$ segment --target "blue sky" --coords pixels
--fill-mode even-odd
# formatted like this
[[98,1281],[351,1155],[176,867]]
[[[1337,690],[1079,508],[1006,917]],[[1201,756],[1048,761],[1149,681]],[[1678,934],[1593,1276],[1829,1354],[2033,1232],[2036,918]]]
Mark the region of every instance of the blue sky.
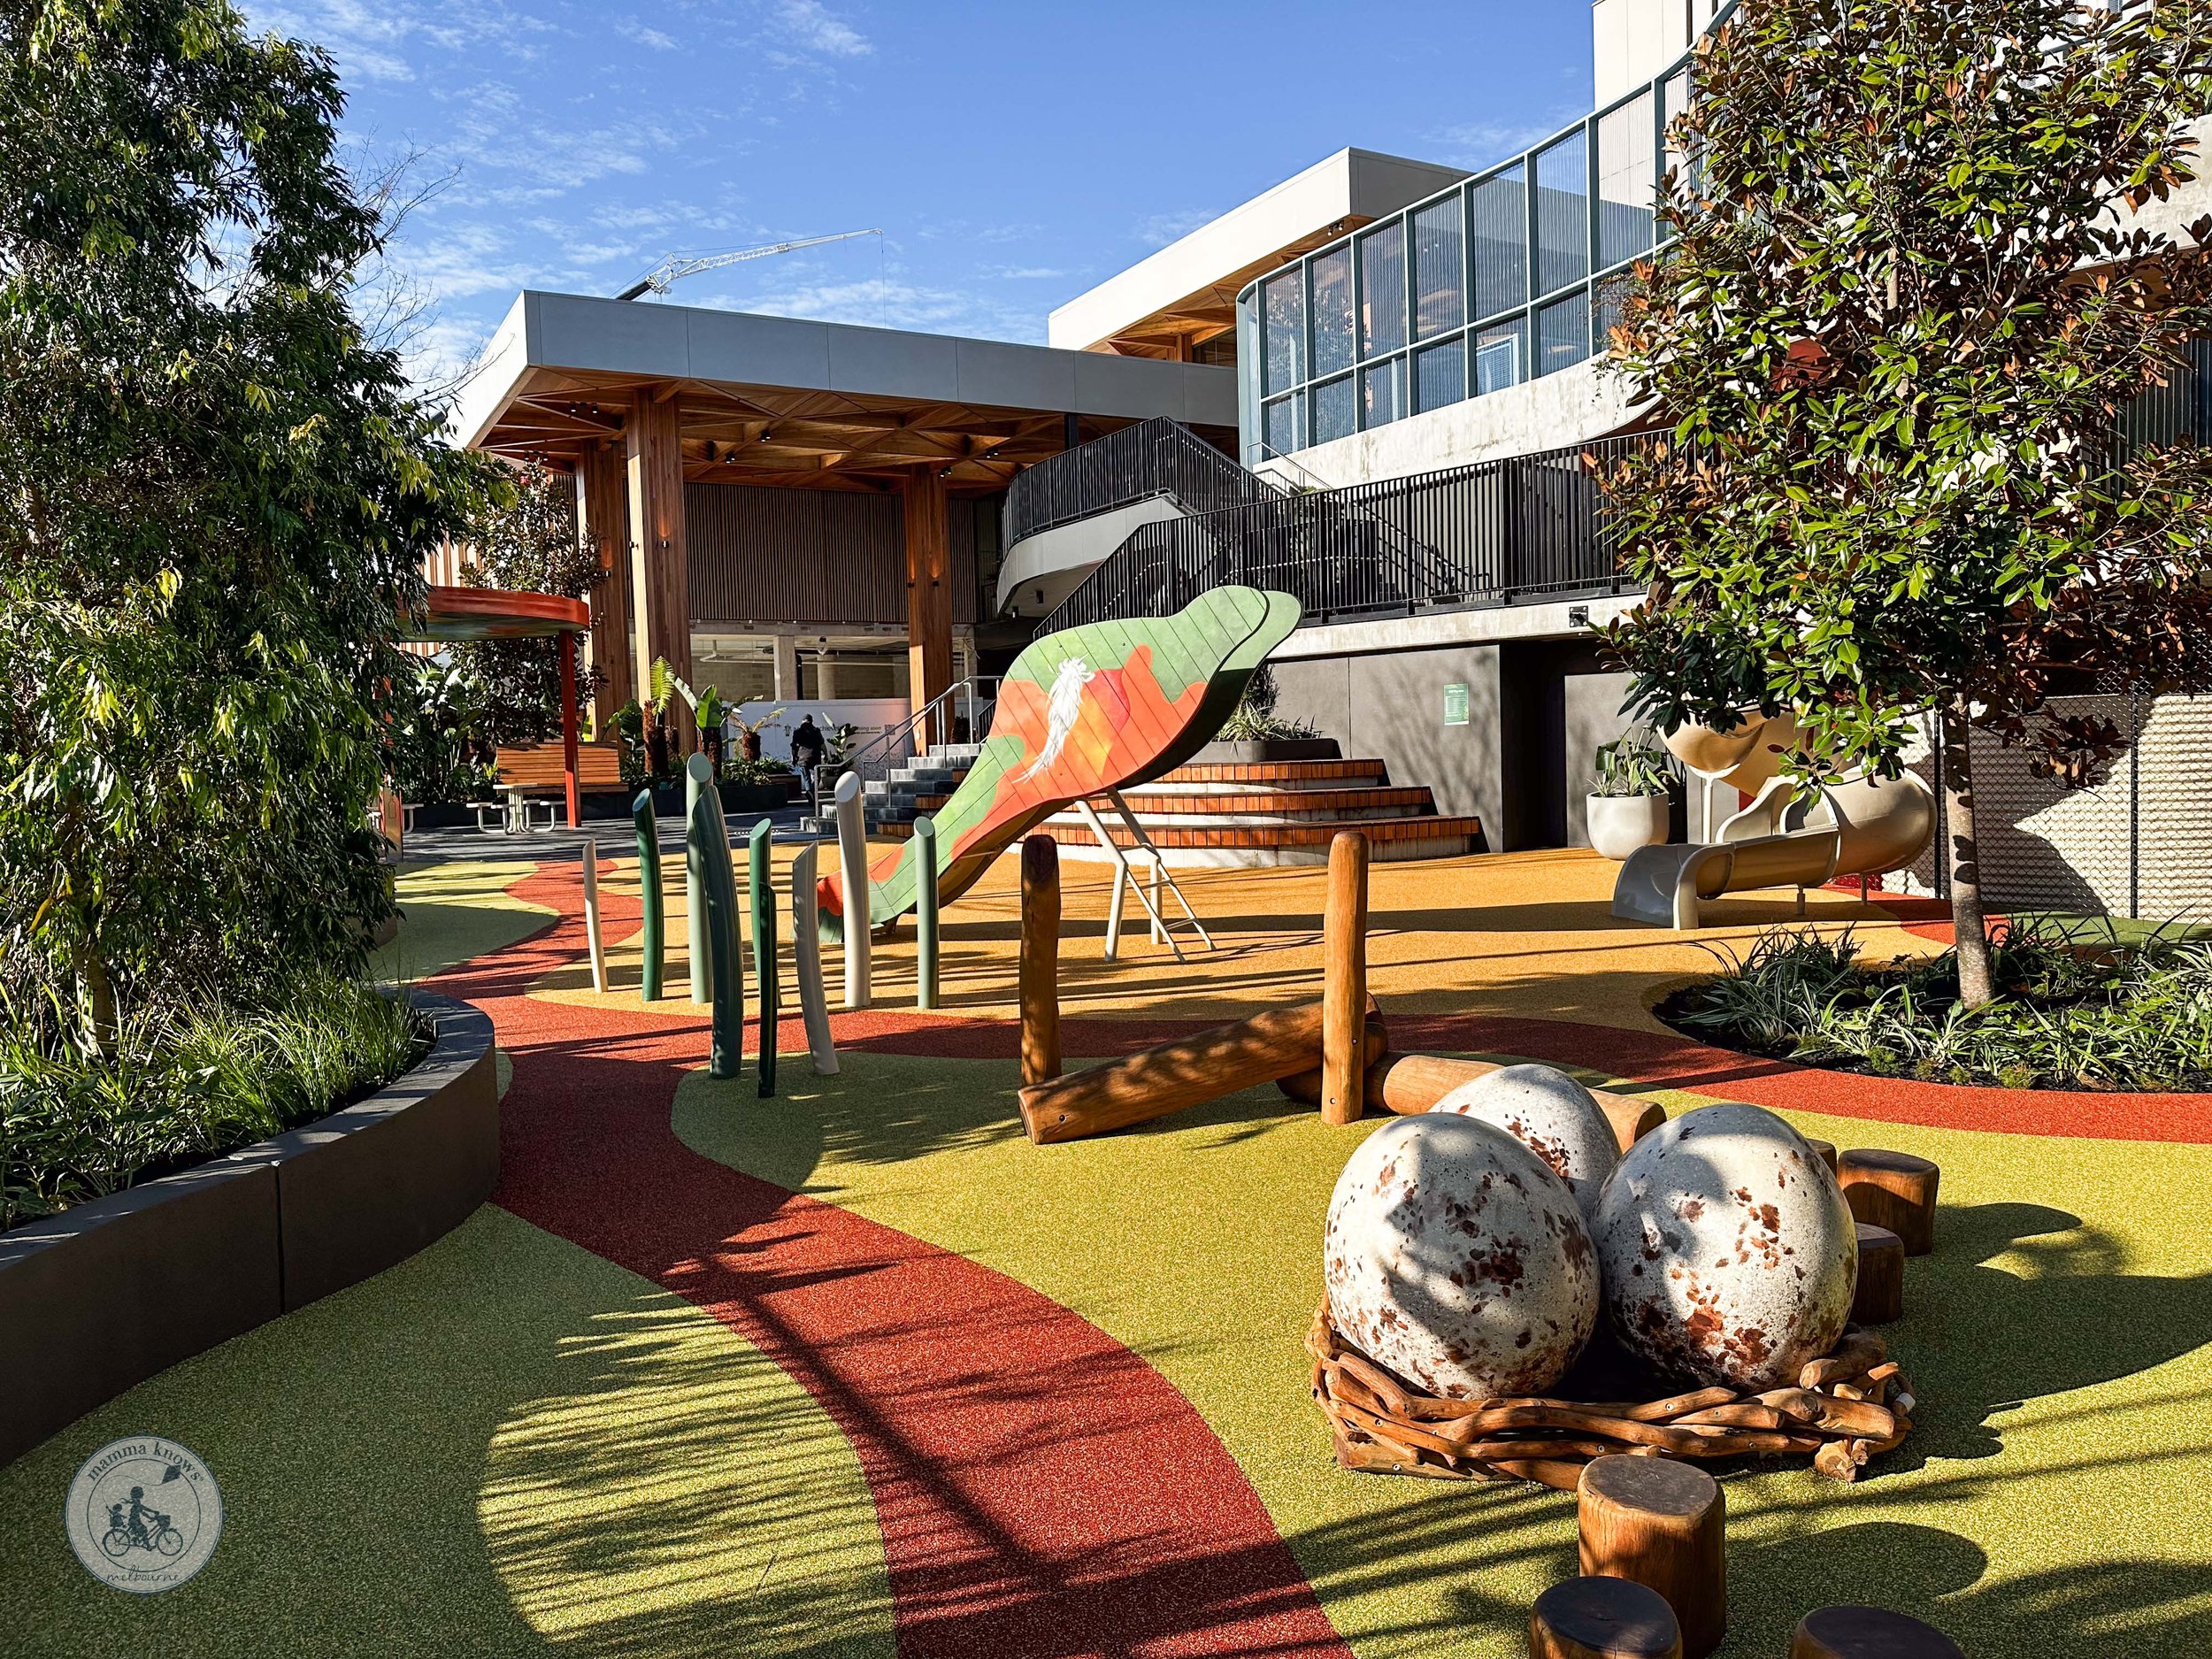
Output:
[[1591,72],[1588,0],[1413,0],[1393,5],[1268,0],[1197,4],[727,0],[629,6],[545,0],[246,0],[250,22],[321,42],[334,54],[348,88],[348,142],[362,158],[419,155],[414,177],[447,182],[404,222],[391,257],[434,303],[418,347],[426,375],[468,358],[525,286],[611,295],[671,250],[705,251],[878,225],[887,234],[689,278],[674,291],[682,302],[1020,341],[1041,341],[1050,309],[1213,215],[1347,144],[1473,166],[1500,158],[1588,110]]

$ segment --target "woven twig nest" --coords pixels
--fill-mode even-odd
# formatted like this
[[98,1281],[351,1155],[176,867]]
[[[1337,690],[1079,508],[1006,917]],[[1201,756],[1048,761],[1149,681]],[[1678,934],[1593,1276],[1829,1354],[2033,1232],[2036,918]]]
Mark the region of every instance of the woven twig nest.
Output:
[[1720,1386],[1644,1402],[1522,1397],[1471,1401],[1425,1395],[1375,1363],[1340,1334],[1325,1296],[1308,1337],[1314,1397],[1332,1424],[1337,1461],[1346,1470],[1440,1479],[1521,1479],[1571,1490],[1588,1459],[1610,1453],[1712,1460],[1742,1455],[1809,1455],[1815,1470],[1847,1482],[1870,1457],[1897,1447],[1910,1429],[1915,1397],[1878,1334],[1848,1329],[1832,1353],[1804,1366],[1798,1385],[1751,1394]]

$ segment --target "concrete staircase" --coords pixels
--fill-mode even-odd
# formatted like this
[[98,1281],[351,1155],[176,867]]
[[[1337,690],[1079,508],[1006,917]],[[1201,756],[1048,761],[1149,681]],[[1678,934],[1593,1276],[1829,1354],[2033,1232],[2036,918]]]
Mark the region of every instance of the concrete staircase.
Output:
[[[1367,834],[1373,860],[1386,861],[1454,856],[1473,850],[1482,829],[1477,818],[1440,815],[1428,787],[1391,784],[1385,764],[1375,758],[1191,764],[1125,795],[1131,809],[1171,868],[1255,867],[1326,863],[1328,844],[1338,831],[1353,827]],[[938,746],[881,785],[869,784],[867,815],[871,835],[904,840],[917,814],[941,810],[979,752],[977,748]],[[1056,815],[1043,825],[1070,858],[1104,860],[1109,857],[1081,816],[1071,810]],[[1116,844],[1126,849],[1138,844],[1125,826],[1101,803],[1100,814]]]

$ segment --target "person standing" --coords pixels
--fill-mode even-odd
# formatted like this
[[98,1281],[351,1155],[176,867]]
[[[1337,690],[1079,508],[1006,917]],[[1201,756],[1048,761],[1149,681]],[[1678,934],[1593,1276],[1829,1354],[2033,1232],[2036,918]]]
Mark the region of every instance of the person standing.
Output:
[[820,772],[826,751],[823,735],[810,714],[805,716],[793,735],[791,742],[791,759],[800,776],[803,789],[810,804],[810,815],[820,816]]

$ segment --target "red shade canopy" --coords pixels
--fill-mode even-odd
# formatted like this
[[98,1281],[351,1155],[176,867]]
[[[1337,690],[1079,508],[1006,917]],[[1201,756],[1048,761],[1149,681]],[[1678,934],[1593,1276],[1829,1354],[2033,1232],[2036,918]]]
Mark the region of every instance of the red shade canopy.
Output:
[[443,586],[432,586],[424,623],[403,629],[403,637],[417,640],[454,641],[543,637],[582,632],[590,626],[589,611],[584,601],[549,594]]

